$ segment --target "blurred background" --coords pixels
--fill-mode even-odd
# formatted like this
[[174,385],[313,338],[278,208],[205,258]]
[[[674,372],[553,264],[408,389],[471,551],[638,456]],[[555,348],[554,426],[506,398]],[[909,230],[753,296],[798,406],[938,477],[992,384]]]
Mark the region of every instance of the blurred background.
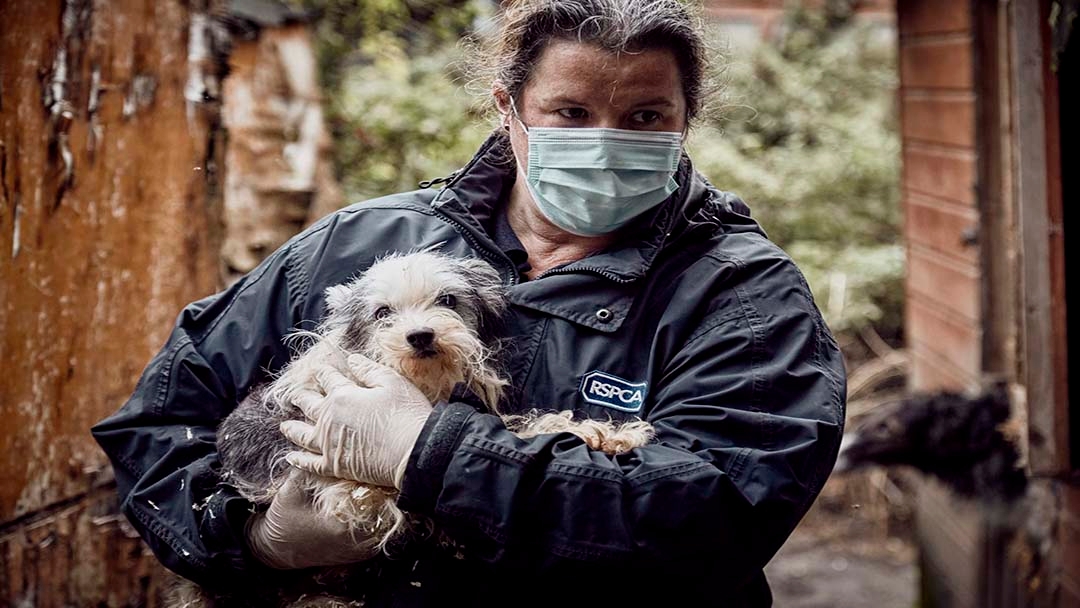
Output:
[[[850,428],[917,391],[971,390],[1001,382],[1009,388],[1015,440],[1032,483],[1021,499],[965,495],[908,466],[875,467],[834,474],[811,512],[767,569],[778,607],[1080,606],[1080,409],[1070,405],[1067,279],[1075,272],[1064,241],[1071,219],[1064,203],[1076,189],[1076,95],[1075,0],[706,0],[701,4],[723,87],[689,138],[688,153],[711,182],[744,198],[763,227],[799,263],[847,359]],[[345,204],[397,191],[449,174],[467,162],[496,121],[479,108],[488,86],[469,69],[467,41],[490,33],[500,6],[491,0],[5,0],[0,15],[0,366],[0,606],[158,606],[163,572],[118,511],[109,465],[90,438],[88,428],[123,404],[145,364],[161,346],[181,306],[229,285],[306,225]]]

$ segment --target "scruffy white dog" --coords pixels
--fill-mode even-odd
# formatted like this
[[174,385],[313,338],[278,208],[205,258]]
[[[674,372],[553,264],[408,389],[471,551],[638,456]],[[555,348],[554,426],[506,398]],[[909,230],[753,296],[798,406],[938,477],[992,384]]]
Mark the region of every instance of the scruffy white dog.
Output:
[[[318,509],[340,519],[358,532],[355,537],[375,555],[394,537],[410,529],[406,516],[396,505],[396,490],[312,475],[288,466],[283,456],[296,448],[277,430],[280,422],[304,417],[292,403],[295,391],[315,386],[315,369],[330,362],[348,377],[347,356],[358,353],[395,370],[413,382],[432,403],[449,399],[454,388],[463,385],[495,413],[507,383],[498,370],[496,332],[507,301],[500,277],[488,263],[474,258],[456,258],[429,249],[405,254],[391,254],[380,259],[357,279],[326,289],[327,316],[316,332],[299,332],[311,345],[289,363],[272,382],[251,394],[220,426],[217,439],[226,481],[255,503],[266,504],[291,475],[310,491]],[[646,444],[654,436],[652,426],[640,420],[617,424],[610,421],[574,420],[571,412],[535,413],[504,417],[508,427],[522,437],[548,433],[569,432],[582,437],[591,448],[615,454]]]

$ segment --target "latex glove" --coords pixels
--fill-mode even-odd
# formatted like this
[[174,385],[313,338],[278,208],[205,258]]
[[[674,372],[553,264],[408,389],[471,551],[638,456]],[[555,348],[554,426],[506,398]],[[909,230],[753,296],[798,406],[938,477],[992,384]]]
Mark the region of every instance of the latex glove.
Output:
[[282,486],[274,497],[267,511],[251,516],[245,529],[248,545],[255,557],[268,566],[277,569],[291,569],[348,564],[367,559],[373,555],[372,543],[361,543],[363,531],[348,526],[334,517],[319,514],[313,506],[310,496],[290,477]]
[[281,432],[294,443],[308,451],[291,452],[286,458],[293,466],[316,474],[400,489],[409,456],[432,409],[431,404],[418,388],[395,371],[360,355],[350,355],[348,363],[356,383],[329,364],[315,373],[317,390],[302,390],[297,393],[294,402],[311,422],[292,420],[281,423]]

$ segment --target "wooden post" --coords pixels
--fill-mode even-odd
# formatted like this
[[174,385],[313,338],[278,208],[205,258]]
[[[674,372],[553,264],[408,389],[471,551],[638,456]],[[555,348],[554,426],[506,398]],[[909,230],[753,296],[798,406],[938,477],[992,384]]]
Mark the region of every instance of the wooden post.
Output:
[[119,407],[130,393],[143,366],[161,346],[181,306],[218,289],[223,135],[218,109],[222,58],[211,16],[217,0],[119,0],[105,4],[83,0],[6,0],[0,4],[0,281],[0,493],[0,606],[155,605],[159,567],[117,511],[108,463],[88,433],[90,426]]
[[[1048,106],[1045,36],[1044,2],[1012,2],[1011,6],[1013,65],[1014,184],[1021,244],[1021,294],[1023,333],[1022,356],[1024,381],[1027,391],[1029,426],[1030,462],[1034,475],[1063,476],[1071,470],[1068,437],[1068,399],[1067,390],[1064,275],[1063,268],[1064,248],[1061,220],[1060,179],[1051,180],[1050,167],[1060,160],[1048,158],[1048,108],[1056,114],[1056,104]],[[1052,129],[1058,129],[1054,119]]]

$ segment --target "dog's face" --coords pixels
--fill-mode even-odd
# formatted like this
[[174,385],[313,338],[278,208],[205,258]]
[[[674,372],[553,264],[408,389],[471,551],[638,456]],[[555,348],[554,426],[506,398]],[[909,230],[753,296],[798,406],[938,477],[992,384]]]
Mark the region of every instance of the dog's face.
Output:
[[909,398],[882,406],[845,434],[835,471],[843,471],[866,465],[907,465],[938,477],[962,494],[970,495],[983,490],[1012,495],[1024,488],[1023,473],[1017,469],[1019,457],[1018,447],[1002,431],[1010,416],[1010,402],[1005,387],[995,387],[978,395],[968,395],[952,392],[913,395]]
[[908,464],[929,472],[951,464],[968,464],[980,460],[1002,440],[999,428],[1010,415],[1008,396],[1003,391],[995,390],[974,396],[951,392],[913,395],[906,399],[880,406],[846,435],[841,456],[847,465],[867,464]]
[[887,466],[902,464],[919,466],[935,446],[928,445],[929,427],[935,413],[932,402],[924,399],[905,401],[880,406],[852,429],[845,433],[836,470],[841,471],[860,466],[874,464]]
[[358,352],[397,370],[410,379],[433,400],[446,398],[455,384],[469,381],[486,363],[491,354],[489,342],[505,307],[504,290],[498,273],[487,263],[477,259],[456,258],[428,251],[415,253],[393,254],[379,260],[357,279],[328,289],[326,293],[328,308],[327,328],[342,328],[344,349]]

